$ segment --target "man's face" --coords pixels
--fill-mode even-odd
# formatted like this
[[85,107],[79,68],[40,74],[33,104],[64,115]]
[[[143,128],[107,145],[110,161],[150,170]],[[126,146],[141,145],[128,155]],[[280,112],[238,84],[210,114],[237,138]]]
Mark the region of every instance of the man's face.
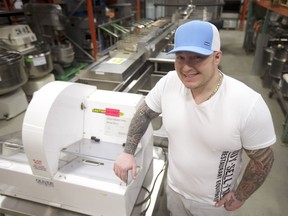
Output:
[[206,56],[195,53],[189,52],[177,52],[175,62],[175,68],[177,72],[180,79],[186,87],[192,90],[198,88],[205,87],[205,85],[209,85],[209,82],[216,73],[218,73],[218,65],[220,64],[221,56],[221,51],[214,51],[210,56]]

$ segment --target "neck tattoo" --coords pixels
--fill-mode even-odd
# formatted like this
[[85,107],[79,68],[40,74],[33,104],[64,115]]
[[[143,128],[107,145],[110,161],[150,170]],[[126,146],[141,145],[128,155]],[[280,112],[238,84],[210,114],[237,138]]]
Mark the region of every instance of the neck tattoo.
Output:
[[213,96],[215,95],[219,88],[222,82],[223,78],[223,74],[220,72],[219,71],[220,76],[217,84],[215,89],[213,91],[209,96],[207,99],[208,100]]

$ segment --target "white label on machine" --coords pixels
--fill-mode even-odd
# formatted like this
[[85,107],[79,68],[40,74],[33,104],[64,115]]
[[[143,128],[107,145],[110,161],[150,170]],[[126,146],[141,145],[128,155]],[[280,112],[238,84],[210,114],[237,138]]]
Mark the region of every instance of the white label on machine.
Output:
[[115,58],[111,58],[108,62],[107,60],[107,63],[112,64],[121,64],[128,59],[126,58],[121,58],[117,57],[119,58],[113,57]]
[[122,137],[127,135],[128,128],[130,123],[130,119],[124,118],[110,117],[106,117],[105,128],[105,135],[110,136]]
[[32,35],[33,36],[28,36],[23,38],[24,43],[30,43],[36,41],[36,38]]
[[44,65],[48,62],[46,62],[46,58],[44,56],[41,56],[33,58],[33,65],[36,66]]

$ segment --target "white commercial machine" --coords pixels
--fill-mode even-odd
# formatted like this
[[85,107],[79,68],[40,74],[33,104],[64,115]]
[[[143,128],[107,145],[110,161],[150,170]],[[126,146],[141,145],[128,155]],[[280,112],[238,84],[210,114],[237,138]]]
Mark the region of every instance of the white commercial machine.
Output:
[[5,46],[6,48],[14,50],[20,52],[24,52],[30,50],[36,46],[32,43],[37,41],[36,35],[34,34],[28,25],[6,25],[8,26],[4,26],[0,27],[0,30],[1,34],[0,39],[1,45]]
[[116,158],[123,150],[125,143],[130,122],[135,112],[144,99],[142,95],[136,94],[97,90],[95,86],[58,81],[54,81],[47,84],[35,93],[26,111],[23,124],[21,141],[17,141],[13,138],[0,141],[1,146],[0,165],[0,194],[19,198],[90,215],[126,216],[131,214],[148,169],[152,160],[153,144],[152,125],[149,126],[138,147],[135,155],[137,163],[138,174],[136,179],[129,178],[127,182],[123,182],[113,173],[113,165]]
[[9,119],[14,117],[20,113],[26,110],[28,103],[27,96],[32,97],[34,91],[35,91],[51,81],[55,81],[54,75],[52,74],[53,66],[50,49],[43,43],[38,43],[36,36],[32,31],[28,25],[10,25],[0,27],[0,106],[0,119]]

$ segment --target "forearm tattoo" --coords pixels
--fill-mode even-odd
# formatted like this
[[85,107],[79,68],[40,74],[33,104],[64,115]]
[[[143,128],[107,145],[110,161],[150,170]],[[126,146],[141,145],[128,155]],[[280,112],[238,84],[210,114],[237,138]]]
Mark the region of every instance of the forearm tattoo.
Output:
[[236,191],[235,192],[235,197],[240,201],[244,201],[250,197],[264,182],[270,171],[272,167],[274,160],[274,155],[273,151],[271,147],[267,147],[267,148],[256,150],[245,150],[250,160],[246,168],[241,181]]
[[157,113],[150,109],[145,102],[139,107],[139,108],[132,119],[130,124],[127,139],[125,145],[125,147],[124,152],[135,155],[134,154],[135,152],[138,144],[147,129],[149,124],[153,118],[155,118],[161,114]]

